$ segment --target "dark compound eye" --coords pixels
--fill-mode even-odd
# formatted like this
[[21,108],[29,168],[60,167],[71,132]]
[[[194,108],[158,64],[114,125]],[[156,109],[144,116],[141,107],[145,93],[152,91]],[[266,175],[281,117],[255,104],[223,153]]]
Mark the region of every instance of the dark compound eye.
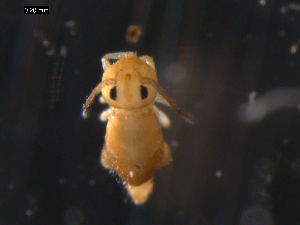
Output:
[[112,89],[111,87],[110,93],[110,97],[111,99],[116,100],[117,94],[116,86],[115,85]]
[[148,90],[147,87],[141,85],[140,88],[141,86],[141,96],[142,100],[146,98],[147,98],[148,94]]

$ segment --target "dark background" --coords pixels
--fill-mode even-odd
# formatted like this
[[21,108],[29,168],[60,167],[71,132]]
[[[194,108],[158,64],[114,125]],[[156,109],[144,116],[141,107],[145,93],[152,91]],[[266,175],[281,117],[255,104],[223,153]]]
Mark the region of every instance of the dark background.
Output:
[[[34,224],[65,224],[70,225],[91,224],[187,224],[191,225],[232,224],[250,225],[255,224],[300,224],[300,114],[297,108],[299,95],[288,96],[283,102],[296,97],[296,103],[271,110],[260,121],[243,123],[239,118],[239,105],[248,102],[250,92],[257,91],[257,99],[264,99],[265,94],[277,88],[298,88],[300,79],[299,52],[291,52],[291,47],[300,40],[300,10],[285,0],[165,0],[101,0],[63,0],[41,1],[1,0],[0,5],[0,101],[0,225]],[[181,108],[197,117],[199,121],[196,126],[191,126],[169,108],[161,107],[171,118],[172,126],[164,131],[166,141],[170,143],[173,159],[171,164],[157,172],[153,194],[145,205],[138,207],[131,203],[118,179],[102,168],[99,161],[105,133],[105,124],[98,120],[99,113],[107,107],[95,101],[88,119],[81,118],[82,104],[102,77],[101,57],[107,53],[120,51],[137,51],[138,56],[146,54],[154,57],[160,84]],[[127,28],[135,23],[143,26],[143,33],[137,45],[126,42],[125,35]],[[50,15],[24,15],[24,5],[41,5],[50,6]],[[53,82],[61,77],[61,83],[55,85],[54,91],[58,99],[53,99]],[[66,57],[61,56],[59,51],[63,45],[67,50]],[[76,23],[72,28],[66,27],[65,23],[72,20]],[[277,103],[278,94],[271,102]],[[55,49],[55,55],[48,52]]]

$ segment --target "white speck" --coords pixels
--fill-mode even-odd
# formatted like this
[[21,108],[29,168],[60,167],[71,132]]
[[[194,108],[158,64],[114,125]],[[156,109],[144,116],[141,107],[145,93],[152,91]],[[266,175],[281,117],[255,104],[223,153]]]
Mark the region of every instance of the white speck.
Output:
[[214,33],[210,32],[209,33],[208,32],[206,36],[208,37],[206,38],[213,38],[213,34]]
[[266,183],[270,183],[272,180],[272,176],[270,175],[269,174],[266,178]]
[[134,174],[133,171],[130,171],[129,173],[129,177],[131,177],[132,178]]
[[51,43],[47,40],[43,40],[42,42],[43,46],[48,47],[50,44]]
[[27,209],[25,212],[26,216],[31,216],[33,213],[34,212],[30,209]]
[[86,112],[86,111],[85,109],[82,113],[82,115],[81,115],[83,119],[89,118],[88,117],[88,116]]
[[281,7],[280,9],[280,13],[285,14],[287,13],[287,9],[285,7]]
[[90,181],[89,179],[89,185],[91,185],[91,186],[95,184],[95,180],[91,179]]
[[266,0],[259,0],[259,4],[262,6],[265,6],[266,4]]
[[59,184],[64,184],[65,183],[65,179],[61,178],[58,180]]
[[295,160],[291,163],[291,168],[292,170],[299,179],[300,175],[300,158],[299,158]]
[[75,20],[69,20],[71,21],[66,21],[64,22],[64,26],[69,28],[73,28],[76,24]]
[[60,55],[66,57],[67,55],[67,47],[63,44],[62,43],[60,51]]
[[280,31],[279,34],[280,37],[284,37],[285,35],[285,31]]
[[222,176],[222,171],[218,170],[217,170],[215,174],[217,178],[221,178]]
[[249,97],[247,98],[249,98],[249,102],[252,103],[254,103],[255,99],[256,95],[257,97],[257,92],[253,91],[249,93]]
[[297,52],[298,46],[296,43],[294,46],[293,44],[290,48],[291,55],[292,54],[296,54]]
[[9,184],[8,187],[9,190],[13,190],[15,188],[14,184]]
[[55,48],[50,48],[50,49],[46,51],[46,55],[49,56],[53,56],[55,53]]
[[287,144],[289,141],[289,139],[288,138],[284,138],[283,140],[283,144]]
[[177,148],[179,144],[177,140],[172,140],[170,143],[172,147]]
[[75,32],[74,28],[76,24],[75,20],[69,20],[71,21],[66,21],[65,20],[64,25],[67,29],[68,27],[70,31],[70,33],[73,37],[76,33],[76,30]]

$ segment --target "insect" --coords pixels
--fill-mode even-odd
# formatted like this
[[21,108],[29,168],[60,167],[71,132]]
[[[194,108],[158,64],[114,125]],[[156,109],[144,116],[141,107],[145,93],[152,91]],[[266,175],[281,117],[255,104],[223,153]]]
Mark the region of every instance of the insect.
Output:
[[[104,168],[114,171],[124,182],[126,188],[133,201],[138,205],[146,202],[153,189],[153,174],[160,168],[170,163],[171,159],[170,148],[163,138],[162,129],[158,121],[161,120],[163,126],[168,126],[168,119],[154,104],[155,101],[167,104],[173,108],[180,114],[189,120],[196,122],[192,116],[179,109],[174,100],[171,99],[159,85],[153,59],[148,56],[137,57],[134,53],[130,52],[108,53],[102,58],[102,62],[104,73],[101,81],[87,99],[83,107],[84,115],[96,96],[101,92],[104,101],[111,107],[102,113],[101,117],[103,121],[108,120],[105,138],[105,144],[101,154],[101,162]],[[110,60],[119,60],[115,63],[111,65]]]

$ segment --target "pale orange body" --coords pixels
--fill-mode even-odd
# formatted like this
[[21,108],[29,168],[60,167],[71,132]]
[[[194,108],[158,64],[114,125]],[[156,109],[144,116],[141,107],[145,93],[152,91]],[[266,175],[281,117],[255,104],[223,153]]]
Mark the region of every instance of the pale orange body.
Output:
[[143,184],[151,178],[156,171],[158,169],[168,163],[170,159],[170,153],[168,145],[165,142],[163,137],[162,130],[158,122],[157,115],[153,109],[153,105],[151,105],[143,108],[131,110],[117,109],[113,109],[110,117],[108,121],[105,139],[105,146],[102,152],[102,156],[101,161],[104,167],[114,170],[124,181],[131,185],[136,186]]
[[[168,145],[164,140],[161,127],[157,118],[164,114],[154,106],[158,93],[166,100],[166,104],[171,106],[178,112],[189,119],[193,118],[180,110],[172,99],[166,95],[164,91],[157,83],[157,77],[152,58],[148,56],[144,56],[139,58],[132,53],[125,53],[121,52],[108,54],[102,58],[102,62],[104,70],[102,81],[93,91],[87,100],[84,106],[84,113],[91,104],[95,96],[101,92],[106,103],[112,107],[110,109],[102,113],[104,121],[108,120],[105,138],[105,145],[102,151],[101,162],[104,167],[117,173],[124,182],[127,189],[131,197],[136,204],[142,204],[146,202],[153,189],[153,175],[159,168],[166,165],[170,162],[171,158],[170,150]],[[108,61],[112,59],[119,59],[116,63],[112,65]],[[164,122],[160,119],[162,125],[169,126],[169,124]]]

